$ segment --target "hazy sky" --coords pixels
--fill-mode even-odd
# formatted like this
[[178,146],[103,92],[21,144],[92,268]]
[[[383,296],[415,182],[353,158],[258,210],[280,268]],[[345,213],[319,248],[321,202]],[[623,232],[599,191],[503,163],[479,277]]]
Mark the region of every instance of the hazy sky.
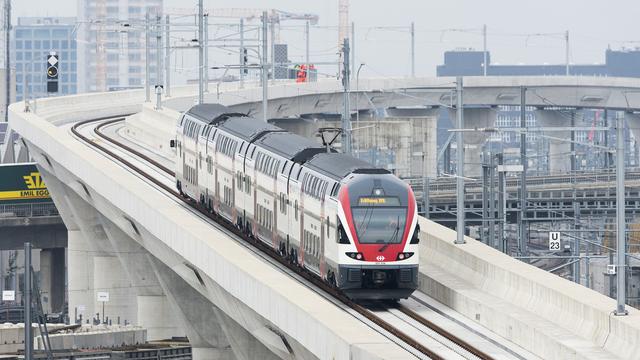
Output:
[[[381,30],[374,28],[384,26],[408,26],[412,20],[416,25],[417,75],[435,75],[435,66],[442,63],[442,52],[460,47],[482,49],[481,26],[488,25],[488,45],[494,63],[564,63],[564,41],[562,33],[568,29],[571,34],[571,62],[576,63],[604,63],[604,51],[609,44],[614,48],[640,46],[640,3],[636,0],[597,1],[593,0],[451,0],[447,1],[411,0],[382,1],[378,0],[351,0],[350,19],[356,23],[356,54],[358,62],[366,62],[361,76],[401,76],[409,74],[409,32],[403,29]],[[333,26],[337,25],[337,0],[232,0],[205,0],[205,8],[245,7],[250,8],[265,7],[294,12],[316,13],[320,16],[319,28],[311,29],[312,60],[327,61],[336,58],[334,54],[337,50],[337,32]],[[77,0],[13,0],[14,18],[18,16],[75,16]],[[282,30],[281,39],[290,44],[290,59],[300,62],[304,53],[304,39],[300,22],[288,22]],[[198,3],[192,0],[165,0],[165,7],[193,7]],[[211,62],[221,64],[232,61],[227,53],[213,53]],[[527,36],[536,33],[555,33],[555,35]],[[468,29],[463,31],[442,31],[446,29]]]

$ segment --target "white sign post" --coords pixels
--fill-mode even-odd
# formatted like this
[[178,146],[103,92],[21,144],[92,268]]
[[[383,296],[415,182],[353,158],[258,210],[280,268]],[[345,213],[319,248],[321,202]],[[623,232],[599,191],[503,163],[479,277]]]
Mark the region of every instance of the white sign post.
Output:
[[97,301],[100,302],[108,302],[109,300],[109,292],[98,292],[97,295]]
[[15,291],[13,290],[3,290],[2,293],[2,300],[5,301],[15,301]]
[[109,292],[97,292],[97,300],[98,302],[102,302],[102,322],[106,324],[105,307],[105,303],[109,301]]
[[549,251],[559,251],[561,246],[560,233],[561,232],[549,232]]

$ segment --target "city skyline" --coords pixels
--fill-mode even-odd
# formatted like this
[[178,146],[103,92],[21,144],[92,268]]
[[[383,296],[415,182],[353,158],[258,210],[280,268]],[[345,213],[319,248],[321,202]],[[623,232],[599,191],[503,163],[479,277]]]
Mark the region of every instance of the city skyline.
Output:
[[[408,26],[414,20],[416,28],[416,75],[421,76],[434,76],[438,65],[442,63],[444,51],[460,48],[482,49],[481,26],[488,25],[488,48],[492,53],[493,63],[508,64],[565,63],[564,30],[570,30],[570,62],[583,64],[604,63],[604,50],[609,46],[615,49],[640,45],[638,41],[630,36],[635,23],[633,12],[625,12],[626,5],[632,5],[631,1],[617,2],[615,9],[616,22],[607,22],[607,27],[599,26],[604,20],[602,14],[612,13],[611,7],[592,1],[568,1],[560,4],[546,0],[531,4],[514,4],[504,0],[493,1],[494,5],[490,7],[467,0],[446,4],[431,5],[418,1],[406,1],[395,4],[397,11],[388,11],[380,2],[378,7],[371,2],[355,0],[351,2],[350,19],[356,26],[356,61],[368,64],[362,70],[362,76],[405,76],[410,74]],[[314,13],[320,16],[318,27],[312,27],[311,45],[313,58],[317,61],[327,61],[337,56],[337,1],[302,3],[286,0],[271,1],[269,7],[292,12]],[[36,11],[25,3],[14,2],[14,18],[27,14],[31,16],[77,16],[76,0],[61,0],[54,6],[40,0]],[[295,46],[290,51],[293,57],[302,57],[304,42],[302,24],[292,24],[282,29],[282,39]],[[259,8],[264,3],[256,0],[204,2],[206,8]],[[185,6],[185,1],[165,0],[165,8],[195,7],[195,1],[189,6]],[[571,13],[579,4],[581,8],[579,16],[565,17],[562,14]],[[217,59],[226,60],[225,54],[212,52],[213,63]],[[399,27],[407,28],[381,29],[377,27]],[[387,51],[377,53],[382,45]],[[445,15],[430,15],[436,11]]]

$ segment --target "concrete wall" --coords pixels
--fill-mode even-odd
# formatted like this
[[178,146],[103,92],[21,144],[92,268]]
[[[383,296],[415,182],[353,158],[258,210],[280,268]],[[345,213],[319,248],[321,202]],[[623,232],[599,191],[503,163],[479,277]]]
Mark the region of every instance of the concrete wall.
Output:
[[636,358],[640,352],[640,311],[630,308],[628,316],[616,317],[611,314],[615,307],[615,301],[594,291],[512,258],[467,236],[465,245],[453,245],[456,232],[420,217],[421,233],[421,249],[420,290],[528,350],[545,359],[579,359]]
[[[98,325],[100,326],[85,325],[76,330],[58,334],[53,334],[49,335],[49,340],[51,345],[51,349],[56,350],[81,349],[96,349],[145,344],[147,341],[147,330],[141,327],[135,326],[112,326]],[[44,350],[44,345],[43,340],[39,335],[34,338],[34,350]]]

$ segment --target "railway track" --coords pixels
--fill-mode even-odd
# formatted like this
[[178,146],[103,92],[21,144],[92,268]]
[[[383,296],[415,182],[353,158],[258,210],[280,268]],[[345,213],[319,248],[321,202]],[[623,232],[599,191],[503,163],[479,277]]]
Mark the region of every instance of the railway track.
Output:
[[[177,190],[156,178],[114,151],[82,134],[79,130],[83,126],[102,121],[93,131],[98,137],[142,160],[171,177],[175,176],[174,171],[147,155],[142,153],[130,146],[107,135],[101,130],[105,127],[123,121],[124,117],[114,118],[110,117],[88,120],[76,123],[71,127],[71,132],[89,146],[99,150],[104,153],[163,190],[169,195],[195,209],[202,215],[218,224],[237,237],[247,242],[278,263],[323,291],[361,316],[398,339],[422,355],[432,359],[444,359],[441,355],[430,349],[418,340],[385,320],[371,309],[353,301],[318,277],[289,262],[280,254],[257,239],[247,236],[232,224],[212,213],[196,202],[179,194]],[[444,339],[450,344],[441,344],[465,358],[482,359],[494,359],[489,355],[476,348],[462,339],[447,331],[413,311],[398,304],[386,303],[389,312],[398,310],[405,316],[415,321]]]

